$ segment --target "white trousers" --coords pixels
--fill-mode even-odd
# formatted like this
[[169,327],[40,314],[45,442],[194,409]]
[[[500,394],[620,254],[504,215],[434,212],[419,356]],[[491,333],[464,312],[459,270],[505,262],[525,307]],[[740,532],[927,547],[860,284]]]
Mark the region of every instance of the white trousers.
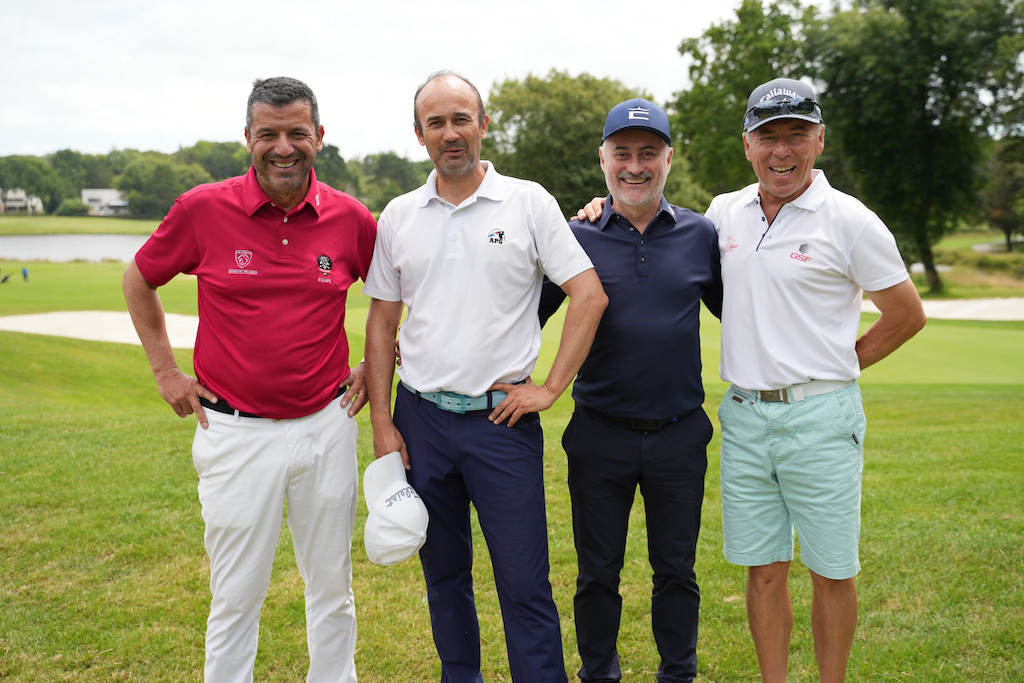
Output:
[[310,665],[307,680],[311,683],[355,683],[356,618],[352,582],[351,553],[358,485],[356,454],[357,426],[336,399],[319,412],[302,418],[285,420],[238,417],[207,410],[209,429],[196,428],[192,457],[199,476],[198,492],[205,524],[205,545],[210,561],[212,599],[206,634],[205,680],[209,683],[251,683],[258,640],[260,611],[266,596],[279,537],[285,501],[298,569],[305,583],[307,637]]

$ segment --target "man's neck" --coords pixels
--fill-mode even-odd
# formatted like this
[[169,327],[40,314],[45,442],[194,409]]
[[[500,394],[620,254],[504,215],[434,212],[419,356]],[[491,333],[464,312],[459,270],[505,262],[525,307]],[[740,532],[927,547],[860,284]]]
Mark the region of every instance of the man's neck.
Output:
[[285,194],[270,190],[261,184],[261,188],[267,196],[272,202],[286,213],[288,213],[303,202],[309,192],[309,180],[307,180],[303,187],[293,192]]
[[622,203],[615,203],[613,199],[613,209],[625,218],[642,234],[658,214],[660,209],[660,197],[658,202],[652,205],[628,206]]
[[443,174],[439,171],[436,175],[436,191],[439,197],[455,206],[459,205],[478,190],[487,172],[487,167],[485,163],[479,162],[471,173],[456,176]]

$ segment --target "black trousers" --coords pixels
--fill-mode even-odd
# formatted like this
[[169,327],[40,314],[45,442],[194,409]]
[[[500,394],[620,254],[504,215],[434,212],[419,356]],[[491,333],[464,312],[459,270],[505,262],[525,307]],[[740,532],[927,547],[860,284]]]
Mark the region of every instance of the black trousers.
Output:
[[712,424],[701,408],[658,430],[643,431],[578,405],[563,435],[562,443],[568,458],[568,483],[571,496],[575,544],[578,558],[578,578],[574,604],[577,638],[582,664],[578,678],[589,683],[621,680],[621,671],[616,645],[623,603],[618,591],[625,550],[629,516],[638,485],[644,501],[648,538],[648,554],[653,573],[652,604],[652,629],[661,660],[657,680],[663,683],[690,681],[695,677],[699,592],[694,567],[707,465],[706,449],[712,435]]

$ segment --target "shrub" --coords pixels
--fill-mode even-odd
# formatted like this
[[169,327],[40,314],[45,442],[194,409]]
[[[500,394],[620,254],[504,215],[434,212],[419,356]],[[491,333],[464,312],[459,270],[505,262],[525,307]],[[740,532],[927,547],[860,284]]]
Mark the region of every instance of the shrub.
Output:
[[90,209],[88,205],[78,199],[64,199],[55,211],[56,215],[65,216],[83,216],[88,215]]

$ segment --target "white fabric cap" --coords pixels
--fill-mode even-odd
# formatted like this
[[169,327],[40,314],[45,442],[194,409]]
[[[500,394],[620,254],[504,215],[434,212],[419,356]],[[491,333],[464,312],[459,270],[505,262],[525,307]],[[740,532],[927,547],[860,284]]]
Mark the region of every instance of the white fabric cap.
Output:
[[367,555],[371,562],[382,565],[395,564],[409,558],[419,550],[425,542],[428,522],[428,513],[420,497],[408,483],[400,453],[393,452],[372,462],[366,469],[364,475],[364,495],[369,512],[364,529],[364,544]]

